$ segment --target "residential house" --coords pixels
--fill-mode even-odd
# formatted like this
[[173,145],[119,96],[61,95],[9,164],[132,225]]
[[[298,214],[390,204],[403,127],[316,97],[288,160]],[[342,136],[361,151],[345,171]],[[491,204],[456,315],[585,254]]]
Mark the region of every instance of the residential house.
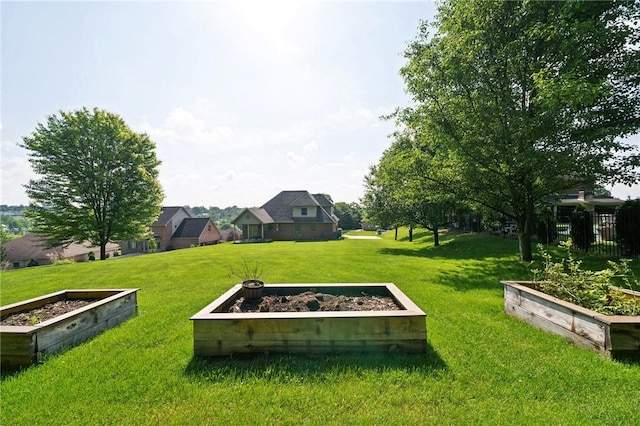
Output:
[[321,194],[311,194],[307,191],[301,190],[297,191],[283,191],[259,208],[247,208],[232,223],[241,229],[244,240],[262,241],[271,240],[320,240],[331,239],[336,236],[338,228],[338,219],[334,212],[334,205],[328,198]]
[[[163,207],[161,214],[158,218],[150,227],[152,236],[155,241],[155,251],[162,251],[203,245],[216,244],[220,239],[220,233],[212,220],[208,218],[197,218],[186,207]],[[143,240],[121,242],[122,254],[146,252],[151,251],[150,243],[150,239]]]
[[[100,255],[100,247],[93,247],[86,243],[73,242],[67,246],[59,246],[52,248],[44,248],[43,236],[33,233],[28,233],[22,237],[7,242],[2,245],[6,254],[5,260],[9,269],[14,269],[23,268],[29,266],[52,265],[56,260],[69,259],[79,262],[88,261],[92,257],[97,259]],[[108,243],[106,247],[106,253],[107,257],[114,257],[117,253],[119,249],[119,245],[114,243]]]
[[220,230],[221,238],[221,242],[225,242],[241,240],[242,238],[242,233],[239,229],[235,228],[229,228],[224,230]]

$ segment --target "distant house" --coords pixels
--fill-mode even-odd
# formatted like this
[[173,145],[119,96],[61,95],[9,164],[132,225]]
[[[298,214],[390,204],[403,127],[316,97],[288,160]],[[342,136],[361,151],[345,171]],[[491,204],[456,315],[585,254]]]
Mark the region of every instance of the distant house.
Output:
[[557,218],[562,221],[567,221],[576,207],[580,205],[584,206],[587,211],[594,212],[600,214],[614,214],[617,208],[624,204],[624,200],[609,196],[598,196],[584,190],[580,190],[574,193],[564,193],[561,199],[554,203],[553,207]]
[[[10,241],[3,244],[6,254],[6,259],[9,269],[14,269],[23,268],[28,266],[51,265],[54,260],[65,259],[71,259],[78,262],[88,261],[92,252],[96,259],[100,257],[100,247],[93,247],[87,244],[74,242],[65,247],[61,246],[50,248],[44,248],[43,240],[43,236],[33,233],[28,233],[22,237]],[[119,245],[114,243],[108,243],[106,247],[106,253],[107,257],[111,257],[115,256],[119,249]]]
[[[203,245],[215,244],[220,241],[220,234],[214,222],[207,218],[196,218],[186,207],[163,207],[161,214],[158,218],[150,227],[152,237],[155,241],[155,251],[163,251]],[[151,236],[149,239],[121,242],[122,254],[151,252],[150,242]]]
[[220,231],[221,237],[221,242],[225,241],[229,242],[230,241],[234,241],[241,240],[242,238],[242,233],[239,229],[235,228],[231,228],[223,230]]
[[241,229],[244,240],[321,240],[334,238],[338,229],[338,219],[334,212],[334,204],[322,194],[311,194],[307,191],[300,190],[298,191],[283,191],[259,208],[249,208],[244,210],[232,223]]

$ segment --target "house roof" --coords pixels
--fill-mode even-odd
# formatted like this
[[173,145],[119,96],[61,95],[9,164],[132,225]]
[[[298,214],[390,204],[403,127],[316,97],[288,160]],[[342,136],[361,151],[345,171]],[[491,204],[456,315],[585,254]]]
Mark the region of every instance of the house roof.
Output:
[[[69,246],[65,247],[60,246],[47,249],[43,248],[43,236],[33,233],[28,233],[21,237],[3,244],[9,261],[15,261],[31,259],[46,259],[48,254],[58,253],[63,258],[72,258],[76,256],[83,255],[93,251],[99,255],[100,248],[73,242]],[[107,252],[114,251],[120,246],[114,243],[108,243],[106,247]]]
[[253,207],[254,208],[245,208],[231,223],[236,223],[247,213],[251,214],[258,219],[261,223],[265,224],[274,223],[273,218],[265,210],[261,208],[257,208]]
[[[312,195],[308,191],[301,190],[297,191],[282,191],[262,206],[261,208],[268,213],[275,223],[290,223],[299,221],[312,222],[336,222],[338,218],[326,211],[326,208],[333,205],[328,199],[320,194]],[[315,218],[292,218],[292,207],[314,207],[320,207]]]
[[198,238],[202,233],[209,223],[215,226],[212,221],[208,218],[185,218],[181,223],[174,233],[172,238]]
[[162,211],[158,218],[151,226],[166,226],[169,222],[181,209],[185,211],[189,217],[193,217],[193,214],[187,209],[183,207],[177,206],[172,206],[168,207],[162,207]]

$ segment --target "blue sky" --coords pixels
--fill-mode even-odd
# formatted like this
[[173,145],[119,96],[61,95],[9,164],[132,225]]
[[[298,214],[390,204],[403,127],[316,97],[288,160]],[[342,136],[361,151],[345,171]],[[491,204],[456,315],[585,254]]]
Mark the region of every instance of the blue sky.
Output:
[[[281,190],[302,189],[330,194],[335,201],[357,202],[363,194],[363,177],[389,145],[393,124],[378,118],[410,103],[398,71],[404,62],[402,51],[416,35],[420,19],[430,20],[435,13],[435,2],[236,2],[2,2],[0,6],[2,34],[1,81],[1,160],[2,176],[0,204],[28,204],[22,185],[33,177],[25,151],[15,145],[51,113],[96,106],[121,115],[133,130],[148,133],[157,146],[165,205],[260,206]],[[614,195],[624,198],[640,196],[640,186],[614,188]]]

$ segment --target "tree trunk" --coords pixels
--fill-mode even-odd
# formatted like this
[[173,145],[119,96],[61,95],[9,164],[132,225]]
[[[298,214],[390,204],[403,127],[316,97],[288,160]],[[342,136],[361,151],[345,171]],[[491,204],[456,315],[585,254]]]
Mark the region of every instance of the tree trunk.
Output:
[[398,228],[396,225],[395,229],[395,233],[394,240],[397,241],[398,235]]
[[409,228],[409,242],[412,242],[413,240],[413,228],[411,225]]
[[105,260],[106,258],[106,242],[100,244],[100,260]]
[[534,215],[534,210],[533,203],[529,203],[523,216],[517,218],[517,226],[520,257],[520,260],[528,262],[532,260],[532,254],[531,239],[533,227]]
[[433,230],[434,240],[434,246],[437,247],[440,245],[439,242],[439,232],[437,227],[436,226]]

